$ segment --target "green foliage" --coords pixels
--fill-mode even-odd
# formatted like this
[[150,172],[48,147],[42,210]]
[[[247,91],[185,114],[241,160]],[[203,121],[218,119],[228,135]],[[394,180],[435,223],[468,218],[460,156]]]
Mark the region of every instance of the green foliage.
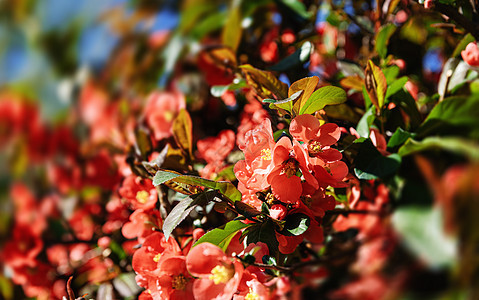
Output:
[[383,156],[372,143],[370,139],[355,140],[355,144],[359,145],[357,156],[354,158],[355,164],[354,172],[359,179],[372,180],[370,179],[386,178],[390,177],[396,173],[400,166],[401,162],[401,157],[397,154],[392,154],[387,156]]
[[299,115],[304,114],[311,114],[317,111],[323,109],[327,105],[335,105],[343,103],[347,100],[346,93],[344,90],[338,87],[331,86],[327,86],[319,89],[315,91],[299,109]]
[[291,214],[286,217],[284,221],[284,225],[283,230],[278,233],[280,233],[286,236],[297,236],[302,234],[306,232],[309,227],[310,223],[310,219],[307,215],[300,213],[294,213],[296,214]]
[[449,266],[453,266],[457,261],[457,241],[453,238],[445,234],[442,214],[440,209],[434,208],[416,206],[400,207],[393,214],[392,220],[394,227],[404,240],[406,247],[422,261],[427,263],[430,267],[439,268]]
[[375,48],[376,52],[380,55],[380,57],[384,59],[386,57],[387,53],[387,48],[389,41],[390,38],[394,33],[397,27],[393,24],[389,23],[390,24],[383,25],[379,30],[376,36]]
[[216,228],[208,232],[201,237],[194,245],[195,246],[201,243],[207,242],[218,246],[225,252],[229,244],[234,236],[241,230],[248,227],[252,226],[252,224],[246,224],[238,220],[234,220],[227,223],[221,228]]
[[154,175],[153,182],[155,186],[172,181],[181,184],[199,186],[212,189],[218,191],[232,201],[236,201],[241,200],[241,194],[231,182],[210,180],[203,178],[195,176],[187,175],[183,175],[171,171],[161,170]]
[[162,229],[167,241],[173,231],[190,213],[194,209],[199,205],[203,206],[212,201],[216,195],[216,191],[207,191],[205,192],[189,196],[182,200],[173,208],[164,221]]

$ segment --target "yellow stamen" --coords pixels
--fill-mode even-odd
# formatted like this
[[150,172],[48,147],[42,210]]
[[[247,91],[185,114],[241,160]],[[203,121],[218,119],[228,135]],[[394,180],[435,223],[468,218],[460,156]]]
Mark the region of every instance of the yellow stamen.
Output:
[[256,293],[250,288],[249,293],[246,295],[245,300],[260,300],[260,298],[258,294]]
[[323,152],[322,147],[320,143],[316,141],[310,141],[308,144],[308,150],[310,155],[314,155]]
[[148,201],[149,195],[150,194],[146,191],[142,190],[143,191],[138,191],[136,195],[136,199],[139,203],[144,204]]
[[234,274],[234,270],[230,269],[228,269],[224,266],[219,265],[212,269],[211,274],[209,277],[209,279],[214,281],[215,284],[223,283],[227,283],[233,276]]
[[152,259],[156,262],[158,262],[159,261],[161,257],[161,253],[159,253]]
[[264,160],[270,160],[272,159],[271,154],[271,150],[266,148],[267,149],[262,149],[260,153],[261,153],[261,159]]
[[184,290],[186,287],[188,281],[186,277],[182,274],[180,274],[176,276],[173,276],[172,283],[172,288],[178,290]]

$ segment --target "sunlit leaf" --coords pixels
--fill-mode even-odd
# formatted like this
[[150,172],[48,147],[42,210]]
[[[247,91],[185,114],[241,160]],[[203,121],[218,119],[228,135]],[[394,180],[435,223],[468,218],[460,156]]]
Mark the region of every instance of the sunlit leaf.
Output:
[[296,13],[300,16],[305,19],[309,19],[311,17],[311,13],[307,11],[306,7],[305,6],[301,1],[295,0],[278,0],[278,2],[282,3],[288,7],[290,9]]
[[188,154],[191,159],[193,158],[192,151],[192,122],[188,112],[186,109],[182,109],[176,118],[173,123],[173,135],[178,145]]
[[236,232],[253,225],[251,224],[246,224],[238,220],[234,220],[227,223],[221,228],[216,228],[208,232],[201,237],[194,245],[195,246],[201,243],[207,242],[219,246],[224,252],[228,248],[229,244],[234,236],[238,233]]
[[310,97],[315,90],[319,82],[319,77],[315,76],[303,78],[292,83],[288,91],[288,95],[291,96],[295,94],[299,91],[303,91],[300,98],[296,102],[293,107],[296,112],[299,112],[300,109],[304,104]]
[[278,79],[270,72],[257,69],[250,65],[246,64],[239,67],[242,71],[248,84],[255,89],[259,96],[263,98],[273,98],[273,95],[275,95],[277,99],[285,99],[288,97],[287,92],[288,88],[286,84],[282,82]]
[[472,161],[479,161],[479,144],[463,138],[455,137],[428,137],[423,140],[419,142],[412,139],[407,140],[407,142],[399,149],[398,154],[402,156],[406,156],[415,153],[433,149],[439,149],[465,156]]
[[468,97],[450,97],[445,99],[434,107],[426,119],[417,131],[419,137],[423,137],[434,133],[449,132],[452,130],[457,130],[457,128],[461,128],[461,133],[466,134],[470,131],[478,130],[479,126],[479,119],[476,114],[479,110],[479,99],[478,95],[472,95]]
[[378,112],[380,112],[384,104],[384,100],[386,92],[387,86],[386,79],[383,73],[380,68],[375,65],[371,60],[369,60],[365,71],[365,87],[368,94],[373,104],[377,109]]
[[442,213],[438,206],[434,208],[415,206],[399,207],[393,214],[392,219],[392,223],[396,231],[399,233],[408,249],[414,254],[423,262],[427,263],[431,267],[438,268],[448,266],[450,267],[457,262],[457,241],[445,234]]
[[341,79],[340,84],[342,86],[349,89],[353,89],[359,91],[361,91],[364,84],[364,79],[362,78],[358,75],[351,75]]
[[285,110],[290,113],[292,113],[293,109],[293,101],[297,100],[303,92],[304,91],[300,90],[289,97],[285,99],[282,100],[266,99],[263,100],[263,103],[270,103],[274,105],[274,107],[277,107]]
[[223,181],[215,181],[195,176],[187,175],[182,175],[172,171],[160,170],[155,175],[152,183],[156,186],[160,184],[165,183],[170,180],[179,183],[200,186],[216,190],[224,195],[234,202],[235,201],[241,200],[241,194],[231,182]]
[[241,19],[240,0],[234,0],[231,5],[225,26],[223,27],[222,36],[222,41],[223,45],[228,46],[235,52],[240,42],[242,33]]
[[392,36],[395,31],[397,27],[393,24],[392,23],[388,23],[388,24],[382,26],[377,33],[376,38],[375,48],[376,52],[380,55],[381,58],[385,58],[387,54],[387,48],[389,41],[390,37]]
[[304,103],[299,110],[299,115],[304,114],[311,114],[317,111],[323,109],[327,105],[334,105],[344,103],[347,99],[346,92],[342,89],[338,87],[332,86],[325,86],[315,91]]

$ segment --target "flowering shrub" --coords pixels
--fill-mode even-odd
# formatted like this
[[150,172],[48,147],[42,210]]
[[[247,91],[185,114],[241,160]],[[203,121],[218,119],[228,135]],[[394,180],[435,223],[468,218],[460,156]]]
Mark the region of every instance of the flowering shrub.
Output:
[[[479,34],[477,1],[258,1],[157,3],[149,1],[105,1],[94,6],[76,4],[3,2],[0,9],[11,11],[1,38],[11,42],[0,55],[0,82],[0,187],[0,269],[0,299],[211,299],[232,300],[335,299],[478,299],[477,259],[479,198],[479,73]],[[43,24],[35,31],[27,24]]]

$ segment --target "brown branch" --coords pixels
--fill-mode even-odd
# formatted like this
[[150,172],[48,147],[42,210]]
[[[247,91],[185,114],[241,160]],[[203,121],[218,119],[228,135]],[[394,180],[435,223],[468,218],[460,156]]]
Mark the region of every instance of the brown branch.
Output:
[[450,18],[467,31],[473,35],[476,40],[479,40],[479,24],[472,22],[465,17],[457,11],[454,7],[435,1],[434,4],[433,9],[438,12]]

